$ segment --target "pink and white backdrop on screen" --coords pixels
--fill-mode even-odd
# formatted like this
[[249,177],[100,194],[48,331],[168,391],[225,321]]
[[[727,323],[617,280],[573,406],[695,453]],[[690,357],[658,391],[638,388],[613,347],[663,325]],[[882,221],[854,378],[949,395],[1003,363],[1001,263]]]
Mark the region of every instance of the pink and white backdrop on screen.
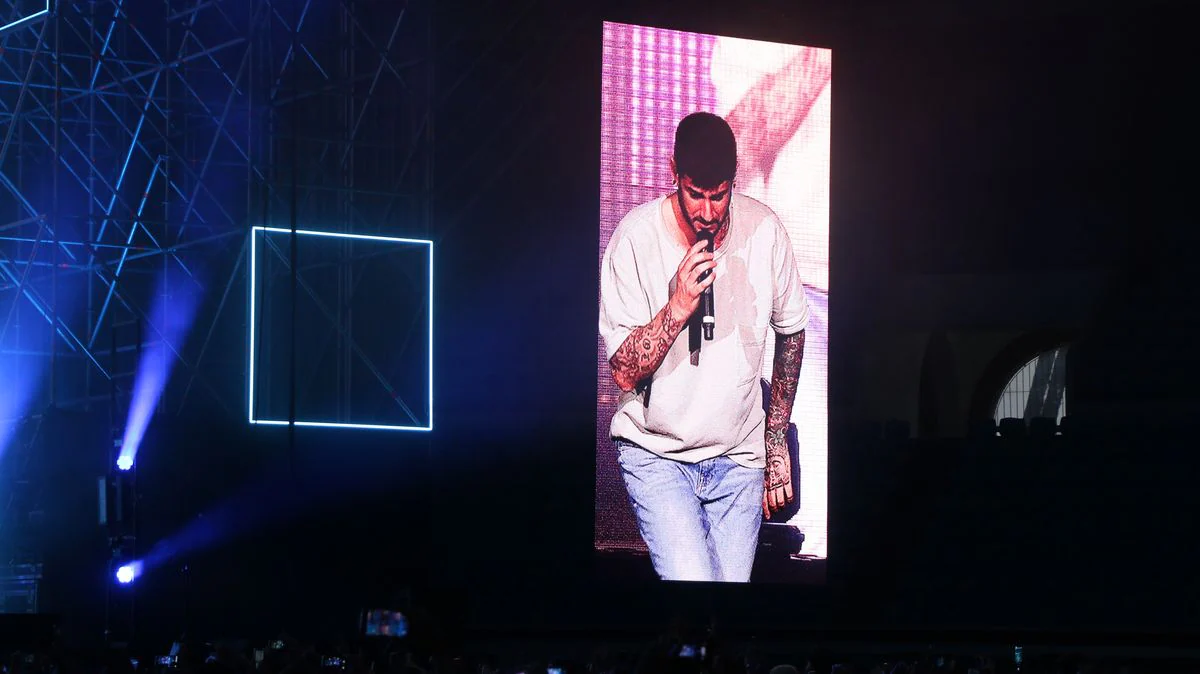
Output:
[[[738,137],[739,167],[735,190],[764,202],[777,213],[788,231],[814,313],[807,334],[801,382],[793,414],[800,441],[800,509],[791,522],[805,533],[804,553],[824,559],[827,553],[827,440],[828,250],[830,107],[830,50],[619,24],[605,23],[603,38],[600,257],[620,219],[633,207],[672,190],[669,162],[676,124],[686,115],[702,109],[726,117]],[[596,545],[598,549],[642,548],[633,515],[627,503],[608,429],[619,396],[598,338],[597,475]],[[772,354],[769,347],[763,365],[763,377],[770,377]]]

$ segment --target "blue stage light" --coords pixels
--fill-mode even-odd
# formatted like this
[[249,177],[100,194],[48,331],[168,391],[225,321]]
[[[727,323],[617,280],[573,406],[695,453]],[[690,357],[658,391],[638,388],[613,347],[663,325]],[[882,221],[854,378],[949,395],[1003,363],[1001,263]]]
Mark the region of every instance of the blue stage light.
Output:
[[118,583],[125,585],[130,584],[140,575],[141,569],[141,562],[134,562],[123,565],[118,568],[115,575]]

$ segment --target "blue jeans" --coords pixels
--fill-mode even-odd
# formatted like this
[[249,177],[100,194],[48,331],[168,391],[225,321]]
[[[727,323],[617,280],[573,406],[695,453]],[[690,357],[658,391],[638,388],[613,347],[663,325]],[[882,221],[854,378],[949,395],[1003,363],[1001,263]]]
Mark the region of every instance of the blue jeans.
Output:
[[763,470],[746,468],[725,457],[719,457],[694,464],[682,463],[660,457],[634,444],[618,440],[619,464],[642,538],[648,546],[655,571],[663,580],[749,582],[762,520]]

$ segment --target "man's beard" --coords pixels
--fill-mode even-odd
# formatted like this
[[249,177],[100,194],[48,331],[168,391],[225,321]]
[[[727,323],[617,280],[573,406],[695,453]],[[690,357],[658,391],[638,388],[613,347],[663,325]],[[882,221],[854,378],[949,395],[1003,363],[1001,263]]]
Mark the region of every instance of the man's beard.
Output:
[[715,239],[725,229],[730,220],[731,212],[727,209],[723,217],[715,223],[710,223],[696,217],[691,216],[687,209],[681,192],[677,192],[680,210],[684,217],[691,231],[697,236],[701,235],[702,228],[697,226],[698,222],[706,227],[712,226],[711,234]]
[[728,224],[730,215],[726,214],[723,218],[715,223],[709,223],[697,218],[691,218],[689,215],[689,224],[693,232],[698,235],[702,232],[711,232],[711,236],[716,237],[722,233]]

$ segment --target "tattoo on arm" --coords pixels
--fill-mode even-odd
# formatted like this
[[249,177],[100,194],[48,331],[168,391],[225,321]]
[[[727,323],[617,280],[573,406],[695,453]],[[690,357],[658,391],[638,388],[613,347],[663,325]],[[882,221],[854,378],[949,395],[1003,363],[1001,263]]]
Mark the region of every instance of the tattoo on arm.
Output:
[[798,386],[805,341],[805,331],[790,335],[777,335],[769,402],[766,423],[768,488],[783,486],[791,478],[787,450],[787,432]]
[[[780,71],[764,77],[752,87],[730,113],[728,118],[741,147],[747,147],[747,169],[750,174],[769,175],[779,150],[791,139],[808,115],[830,80],[831,63],[828,51],[806,48],[797,53]],[[754,142],[741,142],[753,134]]]
[[614,379],[622,391],[633,391],[639,383],[652,374],[660,365],[684,326],[686,322],[676,320],[672,315],[669,304],[659,311],[649,323],[634,330],[626,339],[610,359],[610,364]]

